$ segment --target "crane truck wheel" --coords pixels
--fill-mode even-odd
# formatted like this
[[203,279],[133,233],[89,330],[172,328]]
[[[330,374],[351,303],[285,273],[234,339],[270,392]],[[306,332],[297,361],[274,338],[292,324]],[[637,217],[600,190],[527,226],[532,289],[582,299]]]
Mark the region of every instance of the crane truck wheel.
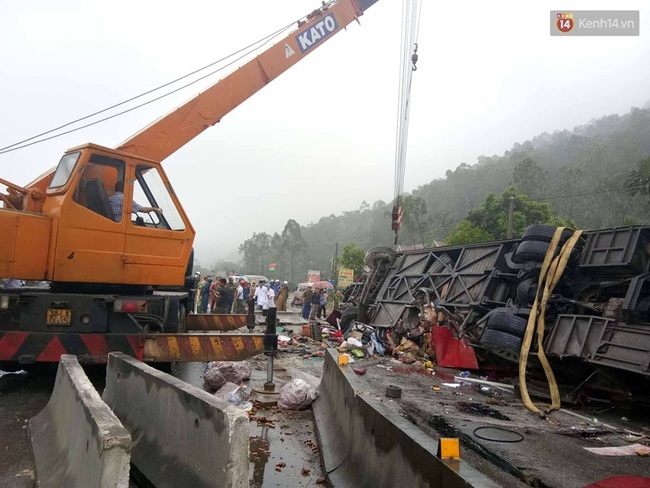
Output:
[[380,246],[376,246],[369,249],[366,253],[364,261],[367,266],[372,269],[378,266],[383,263],[388,265],[392,265],[396,258],[397,254],[394,250],[388,247]]

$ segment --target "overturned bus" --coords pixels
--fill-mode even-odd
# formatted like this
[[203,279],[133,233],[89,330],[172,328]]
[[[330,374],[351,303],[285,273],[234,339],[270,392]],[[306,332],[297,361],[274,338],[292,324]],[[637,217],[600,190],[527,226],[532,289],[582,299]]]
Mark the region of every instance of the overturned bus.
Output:
[[[345,310],[341,320],[342,328],[349,329],[355,320],[373,327],[379,340],[388,345],[397,343],[400,336],[414,337],[425,328],[435,348],[436,359],[440,365],[470,369],[492,364],[519,364],[523,341],[531,314],[543,316],[542,334],[535,327],[528,367],[532,372],[541,370],[536,360],[540,347],[536,338],[541,335],[541,347],[551,362],[560,383],[573,388],[587,383],[623,386],[628,394],[648,398],[650,392],[650,225],[585,231],[573,238],[574,230],[567,229],[557,233],[554,226],[534,225],[527,228],[521,238],[396,252],[388,248],[380,247],[370,249],[366,255],[366,263],[371,271],[356,303]],[[570,239],[572,244],[565,254],[561,271],[551,265]],[[556,274],[552,287],[541,285],[540,274],[551,272]],[[554,250],[548,251],[555,235]]]

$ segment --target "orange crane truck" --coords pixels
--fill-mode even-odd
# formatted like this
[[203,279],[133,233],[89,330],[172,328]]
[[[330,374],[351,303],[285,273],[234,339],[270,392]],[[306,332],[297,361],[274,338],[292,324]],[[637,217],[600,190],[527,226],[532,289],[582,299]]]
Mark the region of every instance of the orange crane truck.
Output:
[[24,187],[0,179],[7,192],[0,195],[4,207],[0,209],[0,277],[44,283],[43,287],[20,286],[0,288],[0,368],[42,362],[58,362],[61,354],[74,354],[84,363],[104,363],[109,351],[120,351],[147,361],[189,361],[244,357],[260,351],[262,337],[238,336],[224,343],[218,334],[185,334],[185,319],[192,302],[194,229],[160,163],[293,65],[358,18],[378,0],[332,0],[298,21],[291,33],[182,106],[138,132],[115,149],[89,143],[68,149],[55,167]]

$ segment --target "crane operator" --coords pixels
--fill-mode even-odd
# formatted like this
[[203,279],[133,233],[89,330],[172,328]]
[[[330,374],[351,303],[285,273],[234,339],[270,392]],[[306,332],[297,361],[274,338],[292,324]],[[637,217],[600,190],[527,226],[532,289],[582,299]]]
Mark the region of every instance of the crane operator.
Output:
[[[122,214],[124,195],[124,182],[120,180],[115,183],[115,193],[109,198],[109,202],[113,211],[115,222],[121,222]],[[147,207],[139,205],[135,200],[133,203],[133,212],[136,213],[141,212],[145,213],[154,212],[157,214],[162,214],[162,209],[155,207]]]

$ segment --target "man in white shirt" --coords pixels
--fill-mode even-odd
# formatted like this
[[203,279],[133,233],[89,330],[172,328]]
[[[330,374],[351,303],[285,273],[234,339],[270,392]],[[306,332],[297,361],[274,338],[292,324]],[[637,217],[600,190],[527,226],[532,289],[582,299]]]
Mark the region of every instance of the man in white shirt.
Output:
[[244,281],[240,280],[237,284],[235,291],[235,294],[233,302],[233,308],[232,312],[238,314],[244,313],[243,286]]
[[275,299],[275,292],[273,288],[271,287],[270,283],[266,283],[265,285],[266,291],[266,309],[272,308],[276,308]]
[[267,307],[265,306],[266,304],[267,289],[264,284],[263,280],[261,280],[255,292],[254,296],[257,304],[257,308],[263,310],[263,314],[265,317]]

